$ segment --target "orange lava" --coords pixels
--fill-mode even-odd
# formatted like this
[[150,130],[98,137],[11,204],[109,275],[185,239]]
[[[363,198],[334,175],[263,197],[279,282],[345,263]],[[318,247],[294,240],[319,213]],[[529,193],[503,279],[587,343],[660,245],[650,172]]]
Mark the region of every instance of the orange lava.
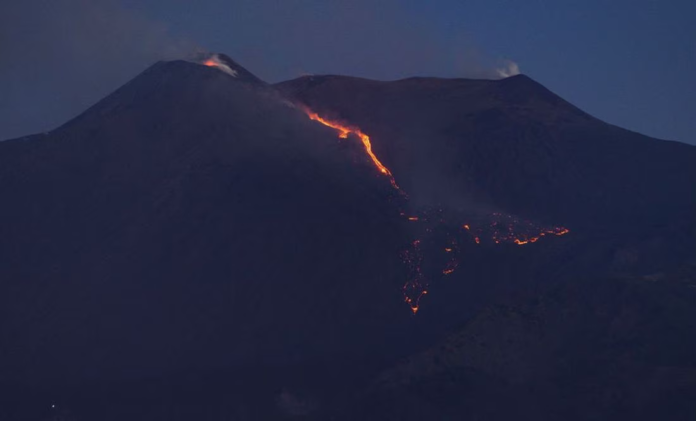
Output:
[[554,229],[543,231],[537,236],[533,236],[523,239],[515,238],[513,242],[518,245],[522,245],[530,243],[534,243],[547,234],[552,235],[561,236],[566,234],[570,232],[567,228],[560,227]]
[[398,190],[400,190],[390,170],[385,166],[381,162],[376,156],[372,150],[372,147],[370,137],[357,128],[349,126],[333,121],[331,121],[321,117],[316,113],[306,109],[305,111],[310,119],[337,130],[340,138],[347,138],[351,133],[359,137],[367,154],[380,172],[389,177],[392,186]]
[[[488,217],[490,223],[483,226],[474,223],[457,225],[466,231],[476,244],[480,244],[484,241],[491,241],[496,244],[507,243],[513,243],[517,245],[523,245],[536,242],[542,237],[549,235],[563,236],[570,231],[564,227],[543,228],[526,221],[517,219],[511,216],[500,213],[494,213]],[[401,257],[408,270],[408,279],[401,289],[405,300],[414,315],[419,311],[421,298],[428,294],[429,278],[422,270],[423,252],[420,240],[416,239],[412,242],[411,247],[402,252]],[[365,152],[379,172],[388,177],[392,186],[405,197],[409,198],[398,186],[391,171],[377,158],[373,151],[370,137],[356,127],[326,119],[305,107],[301,107],[310,119],[318,122],[337,131],[339,138],[346,139],[352,134],[358,137],[362,142]],[[460,251],[454,241],[443,250],[448,254],[449,260],[441,271],[441,275],[451,275],[459,265],[458,256]],[[432,233],[432,228],[426,224],[432,219],[424,214],[420,216],[408,216],[403,211],[399,214],[413,222],[418,222],[417,226],[425,225],[425,233]],[[213,67],[219,65],[214,59],[203,61],[204,65]],[[444,219],[440,218],[440,223],[445,223]]]
[[512,243],[518,245],[524,245],[534,243],[538,241],[543,237],[552,235],[561,236],[571,232],[566,227],[540,227],[528,221],[517,219],[510,215],[506,215],[501,213],[494,213],[490,216],[493,218],[488,227],[480,226],[473,228],[468,224],[461,225],[463,229],[475,235],[473,240],[479,245],[482,237],[489,239],[495,244],[508,243]]
[[211,58],[205,60],[202,64],[209,67],[217,67],[218,65],[218,63]]
[[414,315],[418,313],[419,307],[419,303],[420,299],[422,296],[427,294],[428,292],[427,290],[423,290],[418,296],[415,300],[408,297],[405,297],[405,302],[410,306],[411,310]]

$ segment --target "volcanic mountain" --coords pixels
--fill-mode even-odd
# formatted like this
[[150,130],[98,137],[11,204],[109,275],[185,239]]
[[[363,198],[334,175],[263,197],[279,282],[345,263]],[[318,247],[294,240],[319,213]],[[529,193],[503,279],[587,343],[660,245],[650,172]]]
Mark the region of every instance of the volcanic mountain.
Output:
[[398,211],[389,182],[378,175],[356,142],[340,142],[334,130],[315,123],[237,65],[229,64],[235,75],[188,61],[160,62],[67,124],[50,133],[0,143],[0,192],[5,199],[0,218],[4,221],[0,243],[3,317],[1,323],[3,380],[15,378],[40,383],[82,381],[90,377],[152,374],[177,368],[216,368],[257,362],[291,364],[311,357],[314,362],[325,356],[353,358],[375,353],[366,337],[387,334],[376,326],[410,318],[401,301],[399,288],[405,275],[398,253],[407,240],[400,230]]
[[[611,276],[628,277],[637,284],[687,266],[695,250],[696,147],[653,139],[598,121],[524,75],[497,81],[425,78],[383,82],[340,76],[309,76],[271,86],[224,55],[157,63],[70,122],[53,131],[0,143],[0,254],[0,387],[10,404],[0,406],[3,419],[42,419],[54,400],[89,419],[206,419],[199,410],[220,410],[207,418],[331,417],[337,414],[384,419],[392,405],[366,412],[354,409],[383,396],[383,384],[392,385],[390,398],[412,399],[412,378],[430,381],[424,388],[479,383],[487,397],[521,391],[510,374],[544,369],[544,389],[564,366],[534,347],[501,371],[496,357],[511,359],[501,350],[489,361],[470,348],[479,336],[505,349],[495,332],[506,332],[507,309],[533,318],[520,323],[526,327],[539,319],[557,320],[566,308],[578,308],[567,292],[585,286],[583,303],[596,289],[601,306],[581,306],[571,328],[604,347],[606,330],[595,328],[614,322],[600,313],[615,305],[632,309],[614,289],[596,280]],[[442,367],[429,367],[434,357],[448,361],[448,368],[473,374],[442,383]],[[526,302],[560,294],[561,298],[540,310]],[[692,295],[671,293],[661,303],[677,298],[688,309]],[[652,324],[667,327],[675,318],[659,314]],[[640,330],[643,340],[657,339],[657,328]],[[553,325],[551,342],[564,336],[563,326]],[[652,294],[640,293],[624,299],[648,301]],[[668,288],[692,288],[690,282],[681,282]],[[685,367],[695,361],[686,357],[678,363]],[[601,348],[606,361],[616,355]]]

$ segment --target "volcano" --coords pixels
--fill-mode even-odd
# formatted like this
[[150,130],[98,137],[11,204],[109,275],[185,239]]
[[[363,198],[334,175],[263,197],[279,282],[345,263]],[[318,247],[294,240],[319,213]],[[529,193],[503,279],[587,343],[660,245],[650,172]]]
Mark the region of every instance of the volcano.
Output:
[[[486,397],[522,393],[515,382],[532,370],[547,370],[535,386],[546,391],[555,373],[566,368],[549,353],[568,334],[556,322],[540,353],[525,344],[535,340],[509,332],[507,309],[534,319],[519,322],[527,331],[537,320],[556,320],[566,307],[587,318],[586,325],[572,317],[572,328],[595,346],[624,346],[630,335],[605,341],[614,305],[633,313],[636,307],[666,309],[650,322],[655,327],[638,329],[641,340],[650,341],[675,320],[666,303],[678,301],[679,319],[689,319],[692,287],[686,272],[696,249],[696,147],[654,139],[607,124],[574,107],[525,75],[499,80],[416,78],[384,82],[341,76],[308,76],[274,85],[267,84],[227,56],[218,53],[194,60],[159,62],[56,131],[0,142],[0,254],[0,388],[8,402],[0,407],[4,419],[50,419],[67,407],[77,418],[120,419],[235,417],[242,419],[345,416],[381,419],[396,412],[394,398],[414,399],[413,383],[425,391],[454,384],[458,393],[475,384]],[[620,293],[611,286],[617,276],[625,289],[655,279],[669,280],[655,307],[645,303],[653,293]],[[471,350],[479,337],[496,345],[496,355],[513,361],[511,368]],[[524,340],[519,361],[509,357],[520,346],[512,340],[508,351],[493,331]],[[653,368],[667,364],[650,356],[631,354],[631,362]],[[627,354],[601,348],[602,361],[613,364]],[[675,380],[670,371],[635,393]],[[687,395],[694,377],[687,373],[675,391]],[[691,367],[695,359],[679,354],[678,367]],[[442,380],[444,366],[465,377]],[[555,303],[547,308],[527,303],[540,297]],[[630,369],[625,376],[635,381],[643,371]],[[571,290],[585,286],[578,305]],[[589,409],[599,398],[583,395]],[[450,361],[431,369],[432,358]],[[560,407],[554,403],[543,410],[553,413]],[[417,410],[398,418],[420,417]]]
[[230,63],[237,76],[191,62],[175,61],[155,65],[74,120],[50,134],[2,143],[2,189],[8,200],[1,213],[5,222],[1,249],[4,256],[2,306],[10,316],[2,321],[3,334],[19,341],[5,350],[3,372],[47,382],[86,378],[95,373],[156,372],[176,367],[262,361],[289,364],[304,355],[320,356],[335,353],[356,356],[368,351],[369,343],[343,335],[337,343],[333,331],[364,333],[378,324],[407,315],[399,310],[400,244],[403,240],[389,182],[377,176],[357,143],[339,142],[333,130],[312,121],[238,66]]

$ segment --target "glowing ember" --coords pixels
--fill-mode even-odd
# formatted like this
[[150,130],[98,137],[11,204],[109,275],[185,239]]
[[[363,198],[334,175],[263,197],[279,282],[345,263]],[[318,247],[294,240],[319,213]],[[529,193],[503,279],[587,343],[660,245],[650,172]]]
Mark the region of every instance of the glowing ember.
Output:
[[561,236],[569,233],[569,229],[561,227],[557,227],[552,229],[540,232],[537,236],[533,236],[518,238],[514,238],[514,243],[518,245],[522,245],[530,243],[533,243],[537,241],[542,237],[546,235],[552,235]]
[[542,237],[551,235],[560,236],[570,233],[567,228],[561,227],[542,228],[528,221],[521,220],[517,219],[512,216],[499,213],[493,213],[490,217],[491,221],[488,226],[482,225],[473,230],[469,224],[462,225],[467,232],[473,232],[475,235],[474,240],[478,245],[481,241],[482,237],[489,238],[494,244],[511,243],[518,245],[524,245],[534,243],[540,240]]
[[442,271],[443,276],[444,275],[448,275],[454,272],[458,266],[460,264],[459,263],[456,256],[452,256]]
[[427,294],[427,284],[425,279],[421,270],[422,260],[422,254],[420,246],[420,240],[415,240],[412,244],[412,248],[404,251],[402,254],[402,258],[408,269],[409,273],[409,280],[404,284],[403,289],[404,300],[409,306],[414,315],[419,311],[419,303],[422,296]]
[[[468,239],[477,245],[484,244],[495,245],[510,244],[523,245],[537,242],[544,237],[565,235],[570,231],[563,227],[541,227],[529,221],[519,219],[503,213],[495,213],[479,217],[474,221],[466,223],[457,222],[453,224],[448,222],[441,209],[434,209],[416,216],[408,217],[403,214],[408,220],[417,222],[416,227],[420,228],[420,238],[426,241],[416,240],[411,248],[402,254],[403,261],[409,269],[409,279],[403,287],[404,299],[415,315],[422,304],[421,299],[429,291],[431,282],[454,273],[460,265],[459,247],[460,241]],[[445,237],[447,244],[441,244]],[[448,227],[460,227],[454,230]]]

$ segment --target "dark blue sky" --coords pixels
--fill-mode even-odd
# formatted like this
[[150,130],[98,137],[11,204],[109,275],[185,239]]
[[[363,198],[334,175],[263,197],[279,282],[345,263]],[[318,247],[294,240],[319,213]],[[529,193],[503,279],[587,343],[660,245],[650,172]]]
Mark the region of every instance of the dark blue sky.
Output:
[[267,81],[278,81],[309,73],[341,73],[383,79],[420,75],[451,77],[478,77],[495,75],[494,69],[517,63],[523,72],[584,110],[608,122],[653,136],[696,144],[696,0],[650,1],[646,0],[522,1],[484,0],[468,1],[358,0],[217,0],[192,2],[187,0],[32,0],[0,6],[0,139],[50,129],[75,115],[158,59],[182,56],[198,48],[224,52]]

